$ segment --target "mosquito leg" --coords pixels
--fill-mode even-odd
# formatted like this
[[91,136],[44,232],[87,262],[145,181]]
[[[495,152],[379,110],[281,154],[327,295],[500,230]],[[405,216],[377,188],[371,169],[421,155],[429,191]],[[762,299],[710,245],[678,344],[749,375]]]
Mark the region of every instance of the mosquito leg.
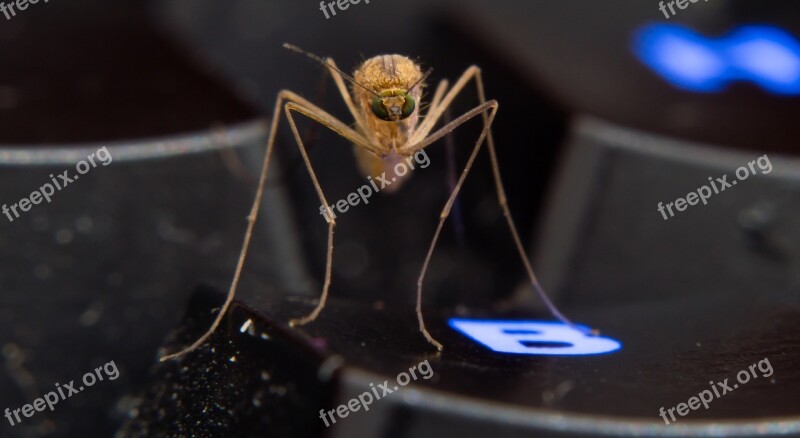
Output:
[[[487,141],[495,184],[497,190],[498,200],[506,220],[516,247],[532,285],[538,296],[554,316],[565,324],[581,332],[591,334],[597,334],[597,330],[590,330],[577,326],[564,316],[551,301],[542,288],[530,264],[520,239],[514,222],[507,204],[507,199],[500,175],[492,133],[490,130],[487,134]],[[437,139],[435,134],[427,137],[428,133],[457,96],[464,88],[470,80],[475,79],[478,95],[481,104],[486,102],[484,89],[479,67],[471,65],[462,75],[442,99],[441,104],[431,111],[415,134],[414,140],[418,142],[409,148],[405,153],[412,153],[425,147]],[[440,132],[450,127],[448,132],[454,129],[451,123],[442,128]],[[483,118],[485,124],[489,118],[484,111]]]
[[419,329],[426,339],[440,351],[444,348],[442,344],[432,337],[425,325],[422,313],[422,288],[432,255],[445,221],[451,212],[453,204],[471,168],[488,132],[498,107],[497,101],[491,101],[482,104],[446,125],[426,139],[421,145],[413,145],[411,150],[419,150],[446,135],[462,124],[480,114],[490,113],[482,131],[456,184],[440,214],[440,218],[425,257],[417,283],[417,293],[416,312],[419,324]]
[[[448,189],[452,192],[455,188],[457,167],[455,153],[456,147],[452,132],[445,137],[446,164],[447,172],[446,176]],[[452,226],[458,244],[464,247],[465,243],[464,238],[464,227],[463,216],[461,212],[460,204],[457,199],[454,204],[452,213],[453,217]],[[451,121],[452,117],[450,108],[446,108],[443,116],[445,124]]]
[[[492,133],[489,131],[487,135],[487,145],[491,162],[491,166],[499,204],[502,210],[518,253],[532,285],[538,296],[548,309],[550,313],[563,323],[577,330],[586,334],[598,334],[597,330],[588,330],[582,327],[577,326],[563,314],[559,310],[552,302],[543,289],[531,265],[507,203],[507,196],[502,181]],[[477,69],[474,76],[480,103],[486,102],[484,88],[481,74],[479,69]],[[485,112],[483,115],[484,125],[488,122]]]
[[427,112],[425,116],[426,118],[430,114],[435,114],[436,108],[440,105],[448,86],[448,80],[442,80],[438,85],[433,96]]
[[280,119],[280,108],[285,96],[284,91],[277,96],[264,159],[262,165],[258,186],[250,212],[247,218],[247,226],[241,250],[235,270],[234,276],[225,301],[210,328],[191,345],[176,352],[162,356],[159,361],[164,361],[180,357],[198,348],[210,337],[219,325],[234,298],[235,294],[250,242],[254,225],[263,193],[264,184],[276,138],[278,123]]
[[[282,90],[276,99],[266,150],[259,179],[258,186],[250,212],[247,218],[247,227],[233,278],[225,301],[210,328],[191,345],[176,352],[162,356],[159,360],[164,361],[182,356],[196,349],[204,343],[218,327],[222,319],[233,301],[251,240],[253,230],[261,202],[268,169],[274,147],[280,115],[280,111],[284,100],[289,101],[286,105],[287,115],[290,107],[327,127],[356,145],[360,145],[368,149],[373,148],[362,136],[326,112],[295,93],[287,90]],[[299,142],[299,135],[290,116],[289,118],[295,137]],[[329,207],[327,213],[332,221],[333,214]],[[304,159],[308,165],[307,157],[303,148]],[[332,241],[329,236],[329,255]],[[321,197],[322,195],[321,189],[315,184]],[[312,176],[316,184],[316,179],[312,172]],[[325,201],[323,205],[329,205]],[[329,234],[332,238],[332,230]]]
[[357,109],[353,102],[346,85],[333,59],[328,57],[325,62],[337,88],[344,102],[355,121],[356,125],[360,128],[361,132],[366,132],[367,127],[361,113]]
[[231,174],[238,179],[248,184],[253,184],[258,180],[255,176],[244,164],[236,150],[230,147],[227,147],[219,151],[223,164],[230,174]]
[[291,112],[293,110],[304,114],[309,110],[301,106],[288,103],[285,108],[286,115],[303,159],[321,203],[325,208],[325,218],[328,224],[328,233],[324,282],[321,295],[317,305],[311,313],[301,318],[290,319],[290,326],[304,325],[316,319],[325,305],[327,300],[331,280],[334,230],[335,224],[335,216],[330,207],[325,197],[302,140]]

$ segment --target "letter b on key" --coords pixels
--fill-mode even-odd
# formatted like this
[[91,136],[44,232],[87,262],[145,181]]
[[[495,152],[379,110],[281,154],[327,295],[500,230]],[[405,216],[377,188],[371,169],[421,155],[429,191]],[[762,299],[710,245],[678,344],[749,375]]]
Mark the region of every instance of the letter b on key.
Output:
[[449,320],[450,326],[495,352],[502,353],[533,355],[593,355],[613,352],[621,348],[621,344],[616,340],[606,337],[587,335],[565,324],[556,322],[531,321],[472,320],[458,319]]

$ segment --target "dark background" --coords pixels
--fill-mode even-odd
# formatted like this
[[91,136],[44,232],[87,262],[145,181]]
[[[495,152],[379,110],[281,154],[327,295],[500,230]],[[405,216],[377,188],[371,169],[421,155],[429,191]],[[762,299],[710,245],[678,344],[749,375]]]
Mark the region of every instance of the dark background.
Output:
[[[137,405],[164,336],[178,323],[192,289],[200,283],[226,290],[238,251],[264,143],[264,127],[279,89],[293,89],[351,124],[335,88],[319,66],[280,47],[286,41],[335,60],[348,73],[364,59],[382,53],[403,53],[434,69],[429,88],[445,77],[452,82],[472,63],[481,66],[488,96],[501,102],[494,132],[511,209],[549,292],[570,309],[581,308],[581,322],[611,328],[614,337],[641,336],[630,319],[680,325],[683,307],[712,308],[714,300],[730,300],[732,309],[717,316],[727,331],[734,319],[748,325],[746,311],[754,298],[764,297],[757,333],[774,333],[773,318],[788,336],[769,348],[790,347],[800,288],[797,145],[800,106],[796,97],[776,97],[749,83],[737,83],[723,93],[703,95],[676,90],[636,61],[629,52],[631,32],[643,24],[665,21],[655,1],[557,1],[449,2],[378,0],[353,6],[326,21],[317,2],[252,1],[38,2],[8,21],[0,15],[0,202],[13,203],[77,161],[54,158],[33,164],[28,151],[92,151],[107,143],[116,161],[98,169],[13,222],[0,221],[0,336],[5,372],[0,375],[0,409],[14,409],[112,359],[122,372],[118,381],[101,383],[14,428],[4,423],[1,436],[109,436]],[[429,148],[431,166],[417,171],[400,193],[377,196],[342,215],[337,227],[332,296],[370,305],[381,300],[410,337],[418,334],[411,318],[418,271],[448,189],[446,148],[443,143]],[[425,303],[439,317],[541,308],[528,289],[495,197],[485,151],[463,189],[458,215],[447,224],[425,284]],[[240,291],[242,301],[256,305],[285,295],[318,296],[323,271],[326,229],[313,188],[283,122],[272,177]],[[689,24],[709,36],[720,35],[743,21],[776,24],[798,36],[798,6],[788,1],[695,3],[668,22]],[[691,209],[664,223],[654,208],[766,151],[776,169],[771,178],[749,181],[713,206]],[[311,158],[329,200],[339,200],[364,183],[345,141],[303,122],[299,129],[312,140]],[[159,139],[233,137],[243,126],[260,126],[247,140],[215,143],[213,152],[119,158],[123,146],[152,152]],[[653,133],[663,155],[632,152],[624,141],[597,141],[599,129],[586,128],[587,116],[634,134]],[[447,365],[452,378],[440,390],[469,389],[463,369],[482,359],[462,354]],[[696,384],[703,383],[705,369],[738,356],[730,334],[724,347],[698,360]],[[453,135],[456,161],[462,165],[479,131],[474,122]],[[624,370],[662,380],[664,370],[632,353]],[[755,206],[770,219],[754,231],[739,218]],[[462,114],[478,102],[470,86],[454,104],[453,115]],[[563,407],[587,413],[602,402],[590,396]],[[629,398],[615,415],[638,409]],[[696,322],[687,333],[715,331]],[[673,141],[700,148],[675,152]],[[490,363],[500,375],[516,368]],[[738,407],[724,413],[734,418],[746,412]],[[624,380],[625,371],[607,377]],[[641,391],[649,380],[635,381]]]

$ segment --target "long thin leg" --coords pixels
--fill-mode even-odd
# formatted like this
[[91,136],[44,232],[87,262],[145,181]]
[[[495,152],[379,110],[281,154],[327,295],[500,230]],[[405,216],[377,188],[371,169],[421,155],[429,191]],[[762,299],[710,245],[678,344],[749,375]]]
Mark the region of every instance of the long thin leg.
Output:
[[235,149],[230,147],[226,147],[219,151],[220,156],[224,165],[228,172],[238,179],[248,184],[255,183],[257,180],[255,176],[244,164]]
[[[315,102],[323,102],[326,89],[325,84],[329,75],[333,80],[346,105],[355,119],[358,120],[358,114],[352,106],[352,101],[345,85],[333,59],[328,58],[326,62],[332,68],[328,68],[320,75],[316,93]],[[309,142],[305,149],[310,152],[311,149],[316,142],[319,134],[317,128],[321,125],[317,124],[312,124],[306,133],[305,140]],[[304,164],[302,158],[300,157],[286,164],[286,170],[282,178],[284,180],[295,171],[298,165]],[[266,188],[286,181],[272,179],[273,181],[267,181]],[[257,179],[253,177],[254,182]]]
[[[455,152],[456,149],[455,140],[452,133],[445,137],[446,167],[447,171],[446,177],[447,185],[450,192],[455,189],[456,179],[457,167]],[[457,243],[463,248],[465,244],[464,237],[464,225],[460,205],[457,199],[453,207],[453,219],[451,223],[453,226],[453,230]],[[449,123],[452,119],[450,108],[446,108],[443,116],[445,124]]]
[[[597,330],[587,330],[576,325],[558,310],[544,291],[531,265],[526,252],[522,243],[516,226],[507,203],[507,196],[502,181],[493,136],[490,129],[487,135],[487,144],[491,162],[492,171],[496,188],[499,204],[502,210],[507,223],[515,245],[532,285],[538,296],[546,306],[552,315],[564,323],[575,329],[585,333],[590,333],[597,334]],[[484,87],[480,70],[478,68],[475,73],[475,80],[479,101],[482,103],[486,101]],[[484,125],[488,122],[485,112],[483,115]]]
[[479,70],[479,67],[473,65],[468,68],[445,95],[438,104],[431,108],[425,118],[409,140],[409,144],[412,145],[425,141],[424,140],[433,129],[436,124],[443,114],[445,109],[449,107],[455,98],[464,88],[467,82],[474,77]]
[[427,118],[430,115],[435,114],[436,110],[440,104],[448,85],[448,80],[444,79],[439,82],[432,99],[425,117]]
[[488,121],[485,125],[461,174],[440,215],[439,221],[425,257],[417,283],[417,296],[416,311],[420,330],[427,340],[440,351],[444,348],[442,344],[432,337],[425,326],[421,308],[422,300],[422,286],[432,255],[445,221],[449,215],[455,200],[471,168],[495,116],[498,106],[497,101],[491,101],[482,104],[443,127],[424,142],[429,144],[447,134],[457,127],[479,114],[485,114],[489,111]]
[[[274,147],[280,115],[281,106],[284,100],[288,101],[287,106],[291,105],[306,116],[322,124],[341,136],[354,143],[363,146],[368,149],[373,149],[366,139],[343,123],[326,112],[295,93],[283,89],[277,96],[265,154],[261,170],[257,191],[249,214],[247,218],[247,226],[242,246],[232,282],[225,301],[210,328],[192,344],[177,352],[161,356],[161,361],[177,358],[196,349],[204,343],[216,329],[233,301],[251,239],[254,226],[261,202],[268,169]],[[333,212],[326,206],[326,220],[329,220],[329,254],[328,275],[330,271],[330,260],[332,241],[332,230]],[[312,171],[312,178],[319,195],[323,194]],[[296,139],[300,137],[290,117],[290,121]],[[304,160],[309,164],[304,148],[300,148],[304,155]],[[328,206],[327,202],[322,195],[323,205]]]
[[346,85],[333,59],[331,58],[326,58],[326,63],[329,67],[328,69],[342,97],[344,102],[354,119],[356,124],[360,128],[360,132],[366,132],[367,128],[361,114],[357,109],[353,102]]
[[[492,134],[490,128],[496,109],[497,104],[493,101],[486,102],[484,90],[479,68],[475,66],[470,66],[443,99],[440,105],[431,111],[431,120],[426,122],[434,123],[441,116],[457,95],[466,85],[470,79],[475,78],[481,105],[448,124],[435,133],[404,150],[405,154],[410,154],[426,147],[480,112],[484,122],[484,128],[465,168],[442,213],[439,224],[432,240],[418,283],[417,306],[417,314],[420,324],[420,329],[427,339],[441,351],[442,347],[440,343],[431,337],[425,328],[421,312],[421,293],[422,283],[435,245],[439,237],[444,221],[449,213],[456,196],[470,168],[484,137],[488,137],[487,141],[489,148],[493,174],[499,203],[503,212],[516,247],[531,282],[538,295],[551,313],[562,322],[579,331],[597,333],[577,326],[561,313],[544,292],[529,262],[514,222],[507,204],[507,197],[502,183]],[[495,103],[495,109],[488,116],[485,110],[476,111],[493,102]],[[421,136],[415,133],[416,138]],[[423,128],[428,129],[433,126]]]
[[[290,326],[303,325],[316,319],[319,314],[326,304],[331,280],[333,248],[333,241],[335,222],[335,217],[325,197],[302,140],[293,117],[290,111],[296,111],[308,117],[312,117],[308,108],[298,105],[289,102],[285,107],[285,112],[297,144],[321,203],[325,208],[325,218],[328,223],[328,239],[326,255],[326,263],[323,288],[318,304],[311,313],[304,317],[290,320]],[[326,126],[324,122],[320,122]]]
[[231,174],[238,179],[252,185],[257,180],[254,174],[247,169],[240,158],[236,149],[232,147],[226,133],[225,126],[221,124],[215,124],[210,131],[214,143],[219,147],[218,151],[224,165]]

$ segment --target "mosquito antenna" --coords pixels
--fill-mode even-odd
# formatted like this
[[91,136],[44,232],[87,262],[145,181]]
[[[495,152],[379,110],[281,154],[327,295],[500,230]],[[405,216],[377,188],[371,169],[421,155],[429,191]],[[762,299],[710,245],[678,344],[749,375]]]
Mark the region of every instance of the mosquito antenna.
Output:
[[415,87],[421,83],[429,76],[430,76],[433,71],[433,68],[429,68],[422,76],[422,77],[413,84],[408,89],[409,92]]
[[362,88],[377,97],[382,97],[377,92],[357,82],[353,77],[339,69],[327,63],[325,59],[319,56],[288,43],[284,43],[283,47],[297,53],[302,54],[326,67],[336,71],[345,79],[353,84]]

